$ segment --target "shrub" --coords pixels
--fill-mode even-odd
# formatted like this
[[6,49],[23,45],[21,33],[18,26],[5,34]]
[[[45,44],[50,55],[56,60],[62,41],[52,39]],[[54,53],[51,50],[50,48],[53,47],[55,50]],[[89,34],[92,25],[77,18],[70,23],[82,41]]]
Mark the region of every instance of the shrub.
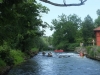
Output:
[[4,43],[4,45],[0,46],[0,57],[6,64],[7,65],[12,65],[13,64],[13,60],[12,59],[9,55],[10,55],[10,50],[11,50],[9,46],[8,47],[7,43]]
[[22,62],[24,62],[24,55],[25,57],[24,53],[23,53],[19,50],[11,50],[10,53],[10,57],[14,58],[13,59],[14,66],[15,65],[17,65],[21,63]]
[[97,52],[100,53],[100,47],[98,47]]
[[24,61],[24,53],[20,52],[22,51],[16,50],[11,50],[11,49],[8,44],[7,46],[7,43],[4,43],[4,45],[0,46],[0,66],[5,65],[5,64],[10,66],[11,65],[16,65]]
[[88,55],[92,57],[95,57],[97,54],[96,47],[94,46],[87,46],[86,49]]
[[38,48],[32,48],[31,51],[34,52],[38,51]]
[[95,52],[92,50],[91,49],[89,54],[91,57],[95,57]]
[[1,58],[0,60],[0,67],[5,67],[6,65],[6,64]]
[[89,55],[92,47],[93,46],[87,46],[86,49],[86,50]]
[[6,45],[2,45],[4,46],[0,46],[0,58],[3,59],[4,59],[9,56],[10,51],[10,47]]
[[68,49],[70,50],[74,50],[75,48],[79,46],[79,43],[72,43],[68,45]]

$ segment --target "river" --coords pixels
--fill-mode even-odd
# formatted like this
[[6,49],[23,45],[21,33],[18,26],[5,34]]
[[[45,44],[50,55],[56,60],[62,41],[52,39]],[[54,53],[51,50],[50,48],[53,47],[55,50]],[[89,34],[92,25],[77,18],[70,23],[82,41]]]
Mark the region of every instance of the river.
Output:
[[[67,53],[63,52],[64,53],[58,53],[52,52],[53,56],[53,57],[42,56],[42,53],[40,52],[39,51],[38,55],[37,55],[34,57],[30,59],[24,63],[19,66],[14,67],[8,74],[9,75],[100,75],[100,61],[93,60],[85,57],[80,57],[79,54],[73,53],[69,53],[71,52]],[[59,56],[64,56],[60,58],[59,57]],[[48,53],[47,51],[46,54]]]

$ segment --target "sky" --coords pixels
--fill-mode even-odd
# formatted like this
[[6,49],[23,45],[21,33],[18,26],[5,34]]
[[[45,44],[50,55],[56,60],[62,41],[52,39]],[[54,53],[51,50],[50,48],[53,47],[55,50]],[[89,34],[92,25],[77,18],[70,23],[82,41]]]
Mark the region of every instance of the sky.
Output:
[[[75,14],[79,17],[81,17],[81,20],[85,20],[83,19],[88,15],[90,15],[93,20],[95,20],[97,17],[96,11],[99,9],[100,9],[100,0],[87,0],[84,5],[80,6],[76,6],[62,7],[55,6],[42,2],[38,0],[36,1],[39,3],[40,3],[50,9],[51,10],[47,13],[49,14],[44,14],[42,15],[42,19],[43,21],[49,23],[47,24],[53,25],[51,23],[53,19],[57,19],[58,17],[58,15],[62,15],[62,13],[66,15]],[[51,29],[46,28],[46,30],[45,31],[47,32],[45,32],[46,36],[51,36],[53,33],[54,32],[49,30]],[[79,3],[79,0],[66,0],[66,4],[73,3]],[[49,0],[56,3],[58,3],[63,4],[63,0]]]

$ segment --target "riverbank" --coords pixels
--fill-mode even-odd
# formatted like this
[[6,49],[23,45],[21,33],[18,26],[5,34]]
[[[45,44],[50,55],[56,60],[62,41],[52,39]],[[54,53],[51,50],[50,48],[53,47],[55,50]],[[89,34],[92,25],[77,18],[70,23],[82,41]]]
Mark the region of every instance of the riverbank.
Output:
[[0,67],[0,75],[7,75],[7,73],[11,70],[13,66],[6,66],[4,67]]
[[100,61],[100,47],[98,46],[88,46],[86,47],[76,47],[75,52],[79,53],[82,52],[86,55],[86,57],[91,59]]
[[86,57],[91,59],[100,61],[100,57],[94,57],[86,55]]
[[[19,65],[24,62],[21,62],[21,63],[16,65],[6,66],[0,67],[0,75],[7,75],[10,70],[15,66]],[[34,51],[36,52],[29,52],[28,57],[26,57],[25,56],[24,61],[25,62],[29,59],[33,57],[38,54],[38,51]]]

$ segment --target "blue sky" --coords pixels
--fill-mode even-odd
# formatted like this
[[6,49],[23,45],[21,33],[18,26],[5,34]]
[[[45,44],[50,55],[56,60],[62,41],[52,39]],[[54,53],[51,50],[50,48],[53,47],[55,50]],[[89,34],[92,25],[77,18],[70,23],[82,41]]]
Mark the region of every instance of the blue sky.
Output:
[[[100,0],[87,0],[84,5],[80,6],[65,7],[59,7],[55,6],[42,2],[38,0],[36,1],[39,3],[40,3],[45,6],[49,8],[51,10],[47,13],[49,14],[43,14],[42,16],[42,20],[46,22],[51,25],[52,18],[53,19],[57,19],[58,15],[61,15],[63,13],[67,15],[74,14],[78,15],[79,18],[80,16],[83,21],[84,19],[87,15],[90,15],[93,19],[94,21],[97,17],[97,14],[96,13],[97,9],[100,9]],[[66,0],[66,4],[72,3],[76,3],[74,2],[78,3],[80,1],[78,0]],[[46,36],[51,36],[53,32],[54,31],[50,31],[49,29],[46,29],[46,33],[45,31]],[[63,3],[63,0],[49,0],[56,3]]]

